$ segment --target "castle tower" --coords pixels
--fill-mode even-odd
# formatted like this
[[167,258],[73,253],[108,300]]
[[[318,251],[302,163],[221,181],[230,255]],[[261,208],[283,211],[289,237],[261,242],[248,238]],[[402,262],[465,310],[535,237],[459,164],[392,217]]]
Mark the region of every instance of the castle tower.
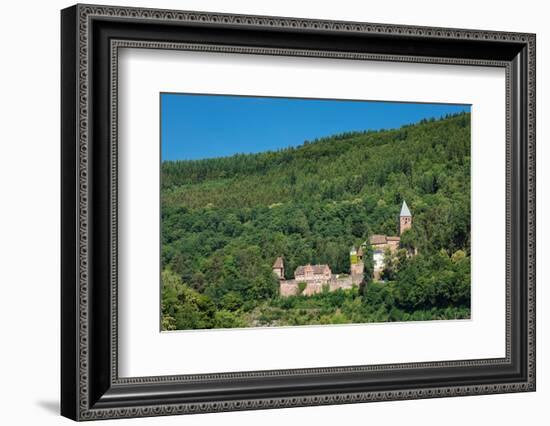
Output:
[[363,246],[361,245],[357,251],[357,258],[359,262],[363,262],[364,250]]
[[354,284],[356,280],[359,282],[363,279],[364,265],[362,257],[362,249],[360,248],[358,252],[355,248],[356,247],[352,247],[350,251],[350,270]]
[[281,257],[277,257],[272,267],[272,270],[279,280],[283,280],[285,279],[284,270],[284,265],[283,258]]
[[412,215],[405,201],[403,201],[402,208],[400,214],[400,235],[406,230],[411,228],[412,226]]
[[350,264],[353,265],[357,263],[358,261],[357,252],[355,247],[353,246],[350,250]]

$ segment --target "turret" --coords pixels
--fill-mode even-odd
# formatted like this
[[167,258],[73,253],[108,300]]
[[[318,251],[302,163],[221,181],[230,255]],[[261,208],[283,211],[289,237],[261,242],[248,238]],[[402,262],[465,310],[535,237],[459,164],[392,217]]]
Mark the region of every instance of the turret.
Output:
[[360,257],[359,253],[362,252],[361,247],[358,252],[355,247],[352,247],[350,251],[350,271],[354,281],[356,277],[360,281],[362,280],[362,276],[364,269],[364,265],[362,260],[362,256]]
[[412,226],[412,215],[405,201],[403,201],[403,202],[400,214],[400,235],[406,230],[411,228]]
[[284,272],[284,265],[283,258],[281,257],[277,257],[272,267],[272,270],[279,280],[284,280],[285,277]]

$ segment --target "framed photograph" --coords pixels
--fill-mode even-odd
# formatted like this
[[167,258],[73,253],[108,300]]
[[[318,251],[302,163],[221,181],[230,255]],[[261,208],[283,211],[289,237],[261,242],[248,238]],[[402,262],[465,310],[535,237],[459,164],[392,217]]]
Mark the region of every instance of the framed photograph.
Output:
[[62,95],[62,306],[61,413],[74,421],[530,391],[535,391],[535,34],[115,7],[77,5],[61,11]]

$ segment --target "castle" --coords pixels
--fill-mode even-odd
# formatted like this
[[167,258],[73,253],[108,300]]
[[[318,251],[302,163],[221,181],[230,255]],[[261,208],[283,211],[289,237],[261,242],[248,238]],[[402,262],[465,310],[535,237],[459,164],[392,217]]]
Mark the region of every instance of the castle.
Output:
[[[294,279],[285,280],[284,261],[282,257],[278,257],[272,266],[272,270],[279,280],[280,296],[305,295],[311,295],[322,292],[325,287],[329,291],[340,289],[350,289],[354,286],[358,286],[364,280],[364,254],[367,242],[365,242],[357,249],[353,246],[350,251],[350,274],[333,274],[329,266],[325,264],[298,266],[294,272]],[[399,236],[375,235],[370,236],[369,242],[373,249],[373,259],[374,265],[373,276],[375,280],[379,280],[385,265],[384,260],[384,253],[387,248],[394,254],[399,248],[400,236],[405,230],[412,228],[412,215],[405,201],[403,201],[399,221]]]
[[395,254],[399,248],[400,244],[400,237],[404,231],[410,229],[412,226],[412,215],[405,201],[403,201],[399,221],[399,236],[375,235],[371,235],[369,242],[373,249],[373,255],[374,269],[373,276],[375,280],[379,280],[381,273],[385,266],[384,259],[384,254],[387,248],[390,250],[392,254]]
[[279,279],[280,296],[288,296],[301,294],[304,295],[310,295],[322,292],[325,287],[331,292],[339,288],[346,289],[350,289],[355,285],[359,285],[363,279],[362,269],[360,275],[333,274],[329,266],[325,264],[298,266],[294,273],[294,279],[288,280],[284,279],[284,263],[282,258],[278,257],[273,266],[273,270]]

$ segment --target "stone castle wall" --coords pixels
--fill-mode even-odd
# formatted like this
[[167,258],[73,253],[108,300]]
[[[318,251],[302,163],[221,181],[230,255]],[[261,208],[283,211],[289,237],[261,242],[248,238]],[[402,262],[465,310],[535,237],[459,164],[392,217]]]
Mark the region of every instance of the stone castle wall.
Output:
[[350,289],[352,288],[354,284],[352,276],[347,276],[343,277],[339,277],[332,280],[331,279],[330,286],[330,291],[334,291],[338,289]]
[[300,286],[300,283],[307,283],[301,294],[306,296],[321,293],[326,286],[330,292],[339,289],[347,290],[359,285],[362,281],[364,277],[362,273],[343,276],[333,275],[328,279],[311,279],[306,281],[294,279],[295,280],[280,280],[280,295],[284,297],[298,295]]
[[298,293],[298,285],[296,281],[294,280],[282,280],[281,279],[279,288],[280,290],[280,295],[284,297],[295,295]]

